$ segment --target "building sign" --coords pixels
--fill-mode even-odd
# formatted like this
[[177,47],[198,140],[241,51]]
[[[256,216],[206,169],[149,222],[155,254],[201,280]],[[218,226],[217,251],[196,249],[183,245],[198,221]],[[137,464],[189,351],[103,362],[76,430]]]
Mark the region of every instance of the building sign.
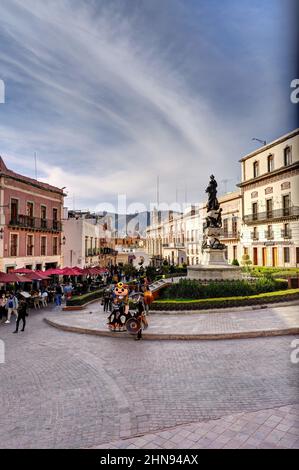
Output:
[[291,183],[289,182],[285,182],[281,184],[281,190],[283,190],[290,189]]
[[251,193],[251,198],[257,198],[258,197],[258,193],[259,192],[255,191]]
[[265,194],[269,194],[273,193],[273,187],[267,187],[265,190]]

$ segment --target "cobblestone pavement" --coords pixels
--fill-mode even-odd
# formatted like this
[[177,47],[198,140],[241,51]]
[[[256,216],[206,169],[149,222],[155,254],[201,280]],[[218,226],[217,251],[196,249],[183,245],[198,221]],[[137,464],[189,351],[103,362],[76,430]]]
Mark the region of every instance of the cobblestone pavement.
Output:
[[[0,365],[0,406],[1,448],[62,448],[93,447],[106,443],[143,434],[152,434],[179,427],[184,432],[189,430],[188,425],[203,426],[202,421],[228,418],[232,415],[283,407],[298,403],[298,364],[291,364],[290,357],[292,336],[241,340],[205,341],[158,341],[136,342],[121,338],[117,341],[108,338],[62,332],[43,323],[43,316],[56,315],[53,311],[31,312],[25,332],[13,335],[14,324],[0,326],[0,337],[5,343],[5,363]],[[293,407],[288,409],[293,424],[286,432],[292,436],[296,423]],[[205,437],[216,441],[216,432]],[[276,412],[271,411],[271,416],[275,418]],[[285,431],[276,426],[275,431]],[[238,440],[238,429],[237,434],[231,437]]]
[[[149,316],[150,327],[144,334],[145,338],[155,338],[159,334],[159,339],[163,337],[167,338],[178,335],[190,337],[194,335],[222,335],[256,333],[267,334],[271,332],[280,332],[288,330],[293,334],[299,334],[299,305],[292,305],[292,306],[261,309],[254,309],[250,308],[240,311],[233,312],[225,311],[226,312],[177,314],[175,315],[154,313]],[[55,322],[59,325],[81,329],[107,333],[107,314],[103,312],[102,307],[97,303],[89,305],[86,310],[74,312],[69,311],[58,315],[52,315],[51,320]]]
[[275,449],[282,448],[286,449],[299,448],[299,405],[288,406],[248,413],[240,413],[229,415],[219,419],[179,426],[165,430],[146,434],[137,437],[105,443],[95,448],[102,449],[193,449],[213,448],[218,449],[236,449],[240,448],[255,449]]

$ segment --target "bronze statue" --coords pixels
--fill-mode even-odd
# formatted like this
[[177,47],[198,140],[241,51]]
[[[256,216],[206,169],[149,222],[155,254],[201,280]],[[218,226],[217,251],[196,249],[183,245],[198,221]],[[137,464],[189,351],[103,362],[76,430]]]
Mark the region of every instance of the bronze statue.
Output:
[[217,183],[213,174],[210,177],[210,181],[208,186],[206,189],[206,193],[210,194],[209,195],[208,197],[207,210],[208,212],[212,210],[218,210],[219,208],[219,203],[217,199]]

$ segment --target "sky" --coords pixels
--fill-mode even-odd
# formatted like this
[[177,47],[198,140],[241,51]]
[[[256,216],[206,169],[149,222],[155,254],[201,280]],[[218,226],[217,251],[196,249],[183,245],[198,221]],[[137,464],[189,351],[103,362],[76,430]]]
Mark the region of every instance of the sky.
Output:
[[10,169],[35,178],[35,151],[37,158],[37,178],[64,189],[68,195],[65,202],[69,208],[99,210],[107,203],[115,207],[118,193],[126,196],[127,204],[136,202],[148,205],[156,200],[156,181],[159,174],[161,202],[203,202],[210,173],[214,174],[218,182],[220,193],[234,189],[240,178],[240,158],[261,145],[251,139],[256,137],[268,142],[296,128],[296,106],[290,102],[290,83],[297,75],[292,21],[296,0],[43,0],[0,0],[0,78],[5,84],[5,103],[0,105],[0,153]]

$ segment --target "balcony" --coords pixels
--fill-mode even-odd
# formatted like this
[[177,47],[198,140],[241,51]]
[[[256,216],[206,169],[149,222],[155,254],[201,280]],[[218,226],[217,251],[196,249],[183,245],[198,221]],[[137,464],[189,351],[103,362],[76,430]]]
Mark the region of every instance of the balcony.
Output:
[[164,248],[183,249],[185,248],[185,244],[181,242],[172,242],[170,243],[163,243],[162,246]]
[[227,231],[223,231],[223,232],[220,236],[221,239],[239,239],[240,235],[240,232],[238,231],[229,232]]
[[287,239],[291,239],[292,237],[292,233],[291,229],[282,229],[281,232],[281,238]]
[[299,206],[292,206],[290,207],[262,212],[254,213],[249,215],[245,215],[243,218],[244,223],[250,225],[250,224],[263,223],[283,219],[294,219],[299,218]]
[[265,238],[268,240],[273,240],[274,238],[274,234],[273,230],[266,230],[265,233]]
[[35,230],[47,231],[51,231],[62,232],[62,224],[60,221],[56,220],[43,219],[29,216],[25,215],[18,215],[11,218],[9,224],[9,226],[16,228],[23,228]]
[[259,234],[256,232],[251,232],[251,238],[254,242],[255,241],[259,240]]

